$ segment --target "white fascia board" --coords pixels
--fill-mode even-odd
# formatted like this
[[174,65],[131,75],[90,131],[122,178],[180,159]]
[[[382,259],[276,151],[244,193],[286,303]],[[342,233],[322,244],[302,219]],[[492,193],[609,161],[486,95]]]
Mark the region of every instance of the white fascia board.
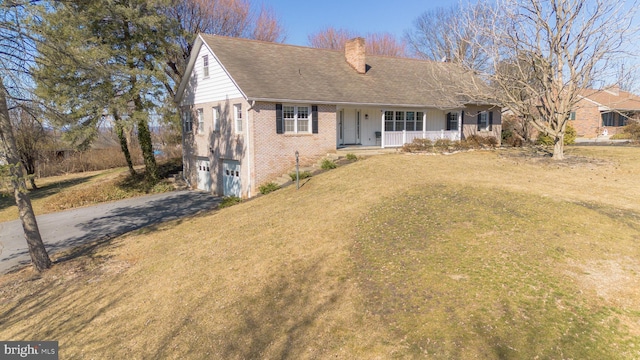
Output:
[[424,108],[443,109],[444,108],[433,105],[417,104],[398,104],[376,103],[350,102],[323,101],[311,100],[287,99],[265,98],[257,98],[251,97],[246,99],[249,101],[266,102],[284,103],[295,104],[308,104],[331,105],[349,106],[372,107],[401,108],[415,108],[419,109]]

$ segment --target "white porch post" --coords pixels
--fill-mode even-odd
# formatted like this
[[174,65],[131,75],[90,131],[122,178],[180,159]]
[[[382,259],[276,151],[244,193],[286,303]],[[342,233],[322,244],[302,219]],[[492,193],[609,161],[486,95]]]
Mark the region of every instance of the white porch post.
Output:
[[426,139],[426,117],[427,111],[425,110],[427,109],[423,110],[423,119],[422,117],[423,127],[422,138],[425,139]]
[[381,111],[381,125],[382,123],[381,132],[381,148],[385,148],[385,111],[383,108]]
[[462,140],[462,123],[463,121],[462,116],[463,110],[460,110],[458,113],[458,140]]

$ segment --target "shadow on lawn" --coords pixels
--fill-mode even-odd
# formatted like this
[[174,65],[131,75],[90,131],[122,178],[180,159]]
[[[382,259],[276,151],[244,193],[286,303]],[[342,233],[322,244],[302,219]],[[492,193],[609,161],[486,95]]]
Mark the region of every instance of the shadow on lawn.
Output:
[[[29,198],[32,200],[42,199],[56,194],[70,187],[89,181],[97,175],[92,175],[73,179],[70,179],[52,183],[42,186],[35,190],[29,190]],[[13,206],[16,206],[12,191],[4,192],[4,191],[0,193],[0,210]]]

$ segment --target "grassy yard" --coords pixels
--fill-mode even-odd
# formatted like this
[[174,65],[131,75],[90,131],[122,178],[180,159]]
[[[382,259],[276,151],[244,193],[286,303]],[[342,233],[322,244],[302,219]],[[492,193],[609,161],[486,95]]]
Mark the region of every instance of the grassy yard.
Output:
[[[38,189],[29,191],[30,198],[36,215],[44,214],[99,203],[143,195],[149,193],[170,191],[174,188],[164,180],[153,186],[148,186],[142,179],[142,167],[138,171],[140,175],[132,179],[126,167],[109,170],[68,174],[68,175],[43,178],[36,181]],[[7,189],[0,188],[0,222],[18,219],[18,212],[12,192]],[[159,163],[159,171],[161,176],[165,176],[170,172],[180,169],[179,158]]]
[[94,246],[88,246],[83,256],[60,263],[41,276],[28,269],[0,277],[0,340],[59,340],[62,358],[127,358],[214,359],[285,358],[302,359],[341,358],[525,359],[529,358],[618,359],[640,358],[640,188],[640,149],[625,147],[568,148],[568,160],[560,163],[515,151],[473,152],[449,156],[383,155],[363,160],[311,178],[297,191],[292,187],[222,210],[144,230]]

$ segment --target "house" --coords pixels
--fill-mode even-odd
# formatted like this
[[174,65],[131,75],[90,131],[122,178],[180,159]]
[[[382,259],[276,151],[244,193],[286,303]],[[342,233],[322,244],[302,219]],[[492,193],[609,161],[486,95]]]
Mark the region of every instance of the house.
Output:
[[451,63],[365,55],[363,38],[357,38],[348,42],[344,52],[201,34],[195,41],[183,79],[177,91],[176,100],[181,110],[183,125],[184,174],[191,186],[225,196],[251,197],[255,195],[259,186],[285,174],[293,168],[297,151],[302,165],[312,163],[343,146],[399,147],[418,138],[457,140],[475,134],[500,138],[501,128],[501,111],[485,99],[486,86],[471,74]]
[[640,96],[621,90],[617,85],[600,90],[592,89],[583,89],[579,95],[580,100],[576,104],[571,114],[569,123],[575,128],[578,136],[581,137],[593,138],[605,133],[611,135],[617,133],[619,129],[627,124],[629,118],[638,118],[640,115]]

